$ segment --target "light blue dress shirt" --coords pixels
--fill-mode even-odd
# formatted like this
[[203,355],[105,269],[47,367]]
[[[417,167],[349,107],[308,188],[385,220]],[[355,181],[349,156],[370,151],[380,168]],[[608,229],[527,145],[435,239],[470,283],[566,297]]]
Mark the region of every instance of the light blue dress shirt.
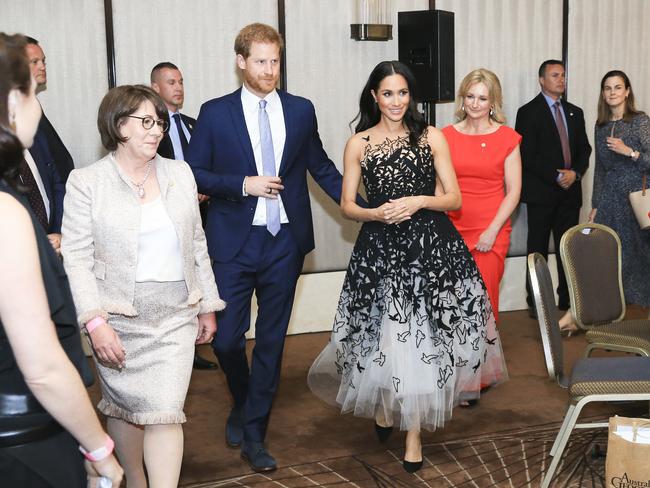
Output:
[[[170,124],[169,131],[169,136],[172,143],[175,159],[180,160],[185,160],[183,152],[179,134],[177,128],[177,124],[173,118],[174,112],[168,111]],[[181,116],[181,124],[184,133],[189,144],[191,136]]]

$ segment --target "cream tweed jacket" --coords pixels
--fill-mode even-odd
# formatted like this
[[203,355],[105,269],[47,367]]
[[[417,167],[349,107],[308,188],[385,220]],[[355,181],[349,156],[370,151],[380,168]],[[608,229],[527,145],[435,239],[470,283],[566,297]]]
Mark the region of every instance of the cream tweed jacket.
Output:
[[[139,312],[134,308],[135,281],[141,210],[136,194],[128,179],[119,168],[112,153],[92,165],[72,171],[67,182],[62,229],[61,251],[76,307],[80,326],[98,315],[108,320],[109,313],[135,317]],[[219,295],[212,270],[200,217],[195,180],[190,168],[185,162],[167,159],[157,155],[154,164],[163,203],[175,227],[183,256],[185,281],[188,291],[188,306],[199,305],[198,314],[222,310],[225,306]]]

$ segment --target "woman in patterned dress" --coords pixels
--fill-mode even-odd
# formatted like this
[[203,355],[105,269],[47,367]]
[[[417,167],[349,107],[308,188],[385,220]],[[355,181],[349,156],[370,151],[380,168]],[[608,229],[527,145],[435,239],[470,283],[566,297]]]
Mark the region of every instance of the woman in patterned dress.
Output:
[[629,79],[623,71],[615,70],[606,73],[601,82],[601,92],[598,105],[598,117],[595,129],[596,154],[592,204],[589,220],[609,226],[620,236],[622,251],[622,276],[626,302],[636,304],[646,308],[650,307],[650,281],[647,276],[647,271],[650,267],[650,232],[641,230],[636,220],[628,197],[629,193],[641,189],[643,175],[650,174],[650,117],[635,108],[634,95]]
[[[444,212],[460,208],[461,198],[446,142],[440,131],[426,124],[417,110],[413,96],[414,78],[406,66],[396,61],[385,61],[375,67],[362,93],[356,133],[347,142],[344,157],[345,168],[341,206],[344,217],[364,222],[351,257],[337,310],[331,340],[310,368],[309,383],[312,391],[324,400],[339,406],[342,412],[375,419],[379,440],[386,440],[394,424],[407,431],[404,468],[412,473],[422,466],[420,428],[435,430],[451,418],[452,408],[463,400],[479,398],[481,383],[490,385],[505,380],[507,375],[493,314],[484,284],[469,251]],[[358,186],[363,179],[370,208],[361,208],[355,202]]]

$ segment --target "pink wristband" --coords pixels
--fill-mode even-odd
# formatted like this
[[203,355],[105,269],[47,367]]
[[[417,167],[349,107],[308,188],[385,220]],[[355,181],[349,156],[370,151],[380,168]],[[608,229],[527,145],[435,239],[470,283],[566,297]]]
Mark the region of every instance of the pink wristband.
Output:
[[91,452],[89,452],[81,446],[79,446],[79,449],[83,454],[86,459],[92,462],[100,461],[106,458],[112,454],[114,447],[114,442],[110,436],[106,435],[106,440],[104,445],[97,449]]
[[96,328],[101,325],[106,323],[105,319],[100,316],[98,316],[93,319],[89,321],[84,325],[86,329],[89,334]]

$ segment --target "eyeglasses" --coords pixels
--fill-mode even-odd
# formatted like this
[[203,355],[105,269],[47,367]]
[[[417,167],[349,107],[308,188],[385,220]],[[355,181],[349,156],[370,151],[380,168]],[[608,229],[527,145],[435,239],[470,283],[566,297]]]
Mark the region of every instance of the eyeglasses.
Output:
[[156,120],[150,116],[146,116],[142,117],[138,116],[130,115],[127,117],[133,118],[140,119],[142,123],[143,128],[147,130],[153,129],[154,124],[158,125],[158,126],[162,132],[166,132],[169,128],[169,124],[166,120],[162,119]]

